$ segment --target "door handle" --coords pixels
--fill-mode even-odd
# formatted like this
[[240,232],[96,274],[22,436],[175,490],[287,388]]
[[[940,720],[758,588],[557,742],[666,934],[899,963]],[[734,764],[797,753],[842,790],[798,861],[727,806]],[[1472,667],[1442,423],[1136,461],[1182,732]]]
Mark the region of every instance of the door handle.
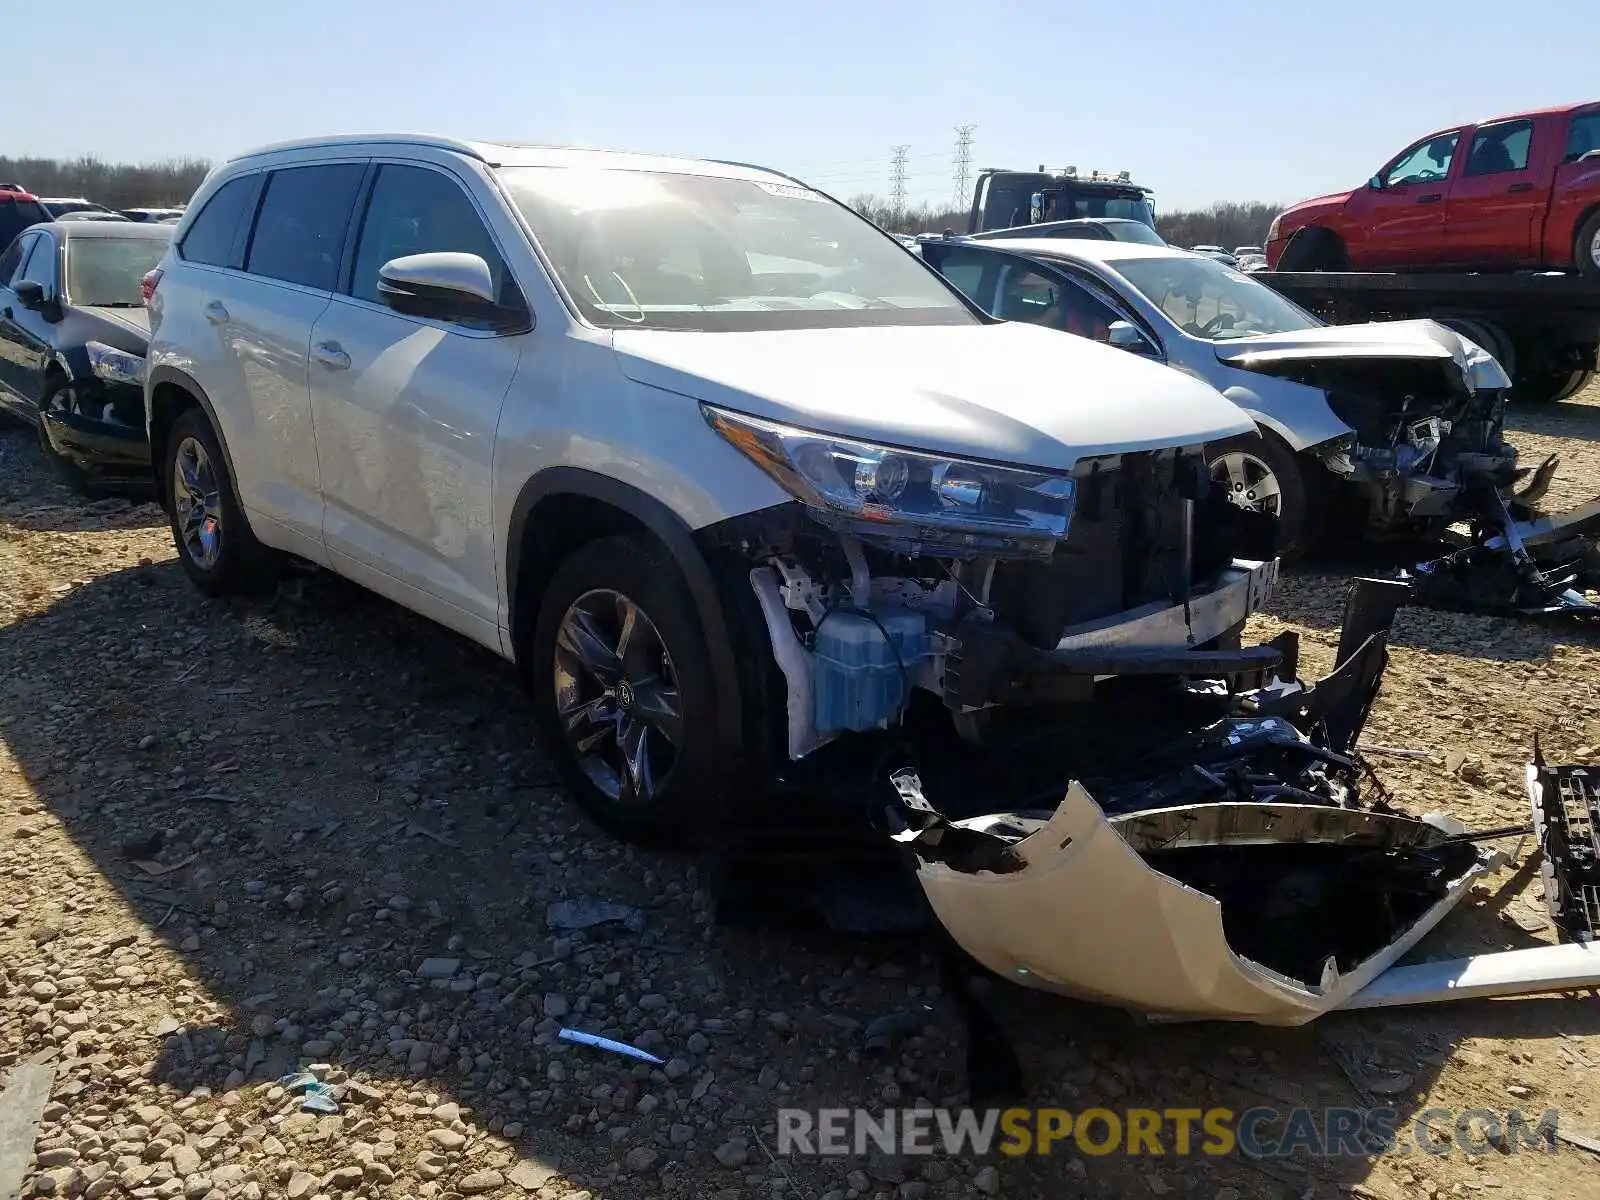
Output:
[[228,309],[219,301],[212,301],[204,306],[204,314],[207,321],[215,325],[224,324],[229,318]]
[[1534,190],[1534,184],[1530,182],[1515,183],[1507,189],[1509,193],[1526,193]]
[[313,358],[323,367],[330,370],[341,370],[348,369],[351,364],[350,356],[343,351],[337,342],[327,341],[317,344],[313,349]]
[[1421,204],[1436,203],[1442,200],[1442,193],[1431,193],[1422,195],[1418,197],[1416,203]]

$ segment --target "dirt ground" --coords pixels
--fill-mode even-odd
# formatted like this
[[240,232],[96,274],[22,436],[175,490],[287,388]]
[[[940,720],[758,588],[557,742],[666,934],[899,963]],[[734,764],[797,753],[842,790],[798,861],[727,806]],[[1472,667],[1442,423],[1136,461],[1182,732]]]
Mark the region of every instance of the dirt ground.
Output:
[[[310,577],[259,605],[204,600],[181,575],[159,511],[124,499],[79,500],[51,481],[29,431],[0,431],[0,1066],[44,1062],[57,1072],[27,1189],[37,1195],[372,1197],[885,1197],[1131,1195],[1202,1197],[1571,1197],[1600,1195],[1600,1158],[1575,1149],[1325,1159],[1055,1154],[1031,1159],[774,1158],[776,1110],[957,1102],[965,1086],[963,1030],[922,947],[717,926],[695,862],[622,848],[575,815],[530,739],[528,714],[510,667],[459,639],[331,577]],[[1041,1105],[1176,1108],[1394,1105],[1403,1120],[1429,1109],[1559,1110],[1562,1128],[1600,1137],[1600,1003],[1593,994],[1337,1015],[1304,1029],[1139,1024],[1117,1012],[1009,989],[993,996]],[[1430,752],[1430,760],[1373,759],[1392,794],[1419,813],[1438,808],[1480,827],[1526,820],[1521,770],[1536,731],[1558,762],[1600,756],[1600,636],[1579,627],[1406,611],[1367,741]],[[1442,956],[1550,942],[1535,868],[1523,859],[1489,880],[1421,949]],[[1600,492],[1600,386],[1575,402],[1518,416],[1516,439],[1528,458],[1559,450],[1558,503]],[[1255,635],[1299,629],[1311,674],[1331,665],[1344,583],[1328,567],[1291,574]],[[639,906],[643,921],[573,932],[550,927],[550,905],[589,898]],[[661,1069],[554,1040],[561,1024],[623,1036],[670,1061]],[[275,1081],[306,1063],[331,1086],[339,1114],[309,1114]],[[901,1010],[923,1014],[923,1031],[882,1054],[863,1049],[863,1025]]]

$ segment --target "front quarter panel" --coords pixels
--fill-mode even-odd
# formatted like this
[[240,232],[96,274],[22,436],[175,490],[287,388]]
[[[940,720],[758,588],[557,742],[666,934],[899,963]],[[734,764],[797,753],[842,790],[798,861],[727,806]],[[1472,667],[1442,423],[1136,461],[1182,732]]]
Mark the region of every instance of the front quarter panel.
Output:
[[[774,481],[719,436],[704,422],[697,401],[632,381],[618,369],[608,333],[573,325],[561,331],[547,329],[539,344],[523,356],[504,406],[496,437],[494,471],[494,527],[507,539],[520,492],[528,481],[554,467],[572,467],[612,479],[662,503],[691,531],[792,499]],[[504,555],[499,563],[499,618],[502,629],[510,628],[509,589]]]
[[1220,375],[1213,380],[1227,398],[1246,411],[1258,424],[1271,430],[1295,451],[1300,451],[1354,431],[1334,413],[1320,389],[1288,380],[1223,366]]

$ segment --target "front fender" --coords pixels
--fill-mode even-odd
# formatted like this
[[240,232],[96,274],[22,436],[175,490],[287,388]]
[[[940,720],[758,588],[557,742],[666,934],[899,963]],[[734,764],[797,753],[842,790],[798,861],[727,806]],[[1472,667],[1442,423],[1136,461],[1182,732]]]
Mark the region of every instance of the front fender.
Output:
[[1267,376],[1262,376],[1247,383],[1236,383],[1224,389],[1224,395],[1251,416],[1258,425],[1271,431],[1297,452],[1341,436],[1353,435],[1355,431],[1334,413],[1320,389]]

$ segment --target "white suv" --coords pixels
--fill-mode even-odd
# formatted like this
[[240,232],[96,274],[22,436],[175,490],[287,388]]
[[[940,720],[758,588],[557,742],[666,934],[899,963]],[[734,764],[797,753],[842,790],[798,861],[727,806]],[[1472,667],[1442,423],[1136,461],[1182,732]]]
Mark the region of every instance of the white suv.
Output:
[[897,727],[915,691],[932,694],[936,719],[971,734],[999,709],[1087,698],[1098,680],[1124,672],[1218,676],[1260,669],[1277,651],[1237,648],[1237,628],[1267,596],[1276,563],[1236,560],[1226,537],[1238,511],[1207,489],[1201,444],[1251,430],[1251,420],[1209,386],[1134,356],[1056,331],[990,320],[889,235],[789,176],[737,164],[407,137],[314,140],[253,151],[214,170],[190,204],[161,267],[145,279],[152,329],[145,387],[152,459],[184,569],[210,593],[269,586],[285,554],[332,569],[515,660],[530,685],[538,727],[580,803],[615,832],[641,837],[728,815],[784,766],[833,741]]

